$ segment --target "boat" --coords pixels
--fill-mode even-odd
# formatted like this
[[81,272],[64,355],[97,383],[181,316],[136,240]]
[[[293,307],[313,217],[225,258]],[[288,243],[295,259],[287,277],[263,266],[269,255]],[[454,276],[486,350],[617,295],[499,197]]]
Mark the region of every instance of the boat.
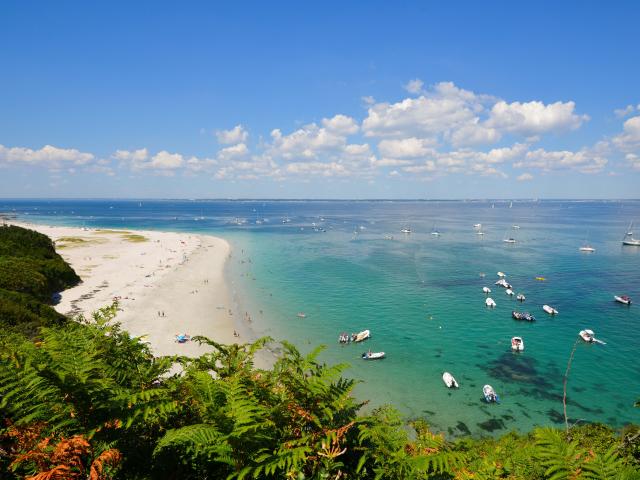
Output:
[[558,311],[554,308],[548,305],[543,305],[543,307],[542,307],[545,312],[551,315],[555,315],[558,314]]
[[512,311],[512,318],[516,320],[520,320],[532,322],[536,320],[534,315],[528,312],[524,312]]
[[482,228],[482,224],[480,223],[476,223],[478,224],[474,224],[474,228],[479,230],[480,229]]
[[358,343],[370,338],[370,332],[368,329],[357,333],[355,333],[351,335],[351,341]]
[[490,308],[494,308],[496,307],[496,303],[492,298],[488,297],[485,301],[486,306]]
[[516,295],[516,299],[521,302],[524,302],[526,298],[524,294],[519,293],[519,294]]
[[511,342],[511,349],[514,351],[524,351],[524,343],[523,338],[515,336],[517,337],[512,337]]
[[620,296],[616,295],[617,296],[614,296],[615,301],[626,305],[631,305],[632,301],[631,298],[625,295]]
[[534,278],[536,279],[534,280],[539,281],[546,281],[546,278],[544,277],[539,276]]
[[483,394],[486,402],[489,403],[496,402],[494,403],[499,403],[499,398],[495,392],[492,386],[488,385],[484,385],[483,390]]
[[633,225],[633,221],[627,230],[627,232],[624,237],[622,241],[623,246],[624,245],[631,246],[640,246],[640,239],[638,239],[634,238],[632,229]]
[[457,382],[453,376],[448,372],[444,372],[442,376],[442,378],[445,384],[448,388],[458,388],[459,386]]
[[306,314],[302,312],[298,312],[296,316],[299,318],[306,318]]
[[591,253],[595,252],[595,248],[594,248],[590,246],[586,245],[586,246],[581,247],[580,246],[579,251],[584,252]]
[[511,288],[507,288],[505,291],[506,294],[510,296],[513,296],[514,294],[513,290]]
[[491,293],[491,289],[488,287],[483,287],[483,292],[486,294]]
[[502,278],[506,276],[506,274],[504,272],[500,271],[498,273],[497,271],[497,276]]
[[401,233],[407,234],[411,234],[412,232],[410,228],[402,228],[401,231]]
[[432,236],[440,236],[440,232],[436,229],[436,224],[434,223],[431,233]]
[[594,338],[594,333],[593,331],[589,329],[584,329],[586,330],[580,330],[579,335],[585,342],[590,343],[594,342],[595,336]]
[[373,352],[370,351],[362,353],[361,357],[366,360],[376,360],[385,358],[385,352]]
[[513,226],[512,224],[512,229],[517,230],[521,229],[520,228],[520,226],[516,224],[514,224]]
[[499,280],[495,282],[495,285],[498,285],[504,287],[502,288],[511,289],[512,287],[512,285],[507,282],[504,278],[500,278]]
[[510,237],[503,239],[503,241],[504,243],[515,244],[516,242],[515,238],[511,237]]
[[344,343],[342,344],[350,343],[351,341],[351,335],[350,335],[346,332],[341,332],[339,336],[339,343]]

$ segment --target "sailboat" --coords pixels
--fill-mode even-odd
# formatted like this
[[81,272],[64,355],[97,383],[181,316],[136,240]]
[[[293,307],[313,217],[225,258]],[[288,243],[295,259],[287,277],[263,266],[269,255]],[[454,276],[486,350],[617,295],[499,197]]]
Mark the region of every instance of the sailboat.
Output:
[[632,246],[640,246],[640,239],[637,239],[633,237],[633,233],[632,229],[633,225],[633,222],[631,222],[623,239],[622,242],[623,245]]
[[435,222],[434,224],[431,233],[432,236],[440,236],[440,233],[436,228]]

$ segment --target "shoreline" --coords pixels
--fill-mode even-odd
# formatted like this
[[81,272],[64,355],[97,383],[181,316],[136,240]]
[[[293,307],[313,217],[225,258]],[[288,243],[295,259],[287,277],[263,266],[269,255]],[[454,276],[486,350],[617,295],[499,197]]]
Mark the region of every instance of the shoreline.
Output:
[[[58,311],[73,318],[80,314],[89,319],[94,311],[111,304],[118,297],[118,312],[115,318],[131,336],[140,337],[149,344],[155,356],[182,355],[192,357],[211,351],[211,347],[188,341],[184,343],[176,343],[176,335],[185,333],[190,336],[201,335],[224,344],[253,342],[256,336],[248,322],[241,317],[230,280],[228,270],[232,247],[227,240],[211,235],[131,229],[83,228],[26,222],[20,219],[6,219],[7,224],[31,229],[47,235],[55,242],[57,252],[71,265],[81,278],[81,283],[60,293],[60,301],[53,307]],[[270,365],[269,354],[259,352],[255,359],[256,366]]]

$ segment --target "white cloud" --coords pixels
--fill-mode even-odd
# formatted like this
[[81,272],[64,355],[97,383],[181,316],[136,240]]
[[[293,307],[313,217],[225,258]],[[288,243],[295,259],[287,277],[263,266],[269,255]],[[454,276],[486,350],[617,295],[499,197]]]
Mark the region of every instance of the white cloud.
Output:
[[591,149],[583,149],[577,152],[571,151],[550,151],[540,148],[536,150],[528,152],[523,160],[514,163],[514,167],[519,168],[536,168],[548,171],[565,169],[576,170],[585,173],[597,173],[603,170],[608,161],[604,154],[600,153],[597,148]]
[[381,141],[378,145],[378,151],[382,156],[394,158],[413,158],[422,157],[432,152],[431,148],[437,143],[432,139],[422,139],[414,137],[409,138],[397,139],[386,139]]
[[218,161],[223,162],[233,160],[235,160],[246,157],[249,153],[249,150],[245,143],[241,143],[236,145],[235,145],[221,149],[218,153],[217,156]]
[[113,156],[115,159],[123,161],[130,161],[135,163],[138,162],[142,162],[146,161],[149,157],[149,151],[145,148],[132,151],[122,150],[117,150]]
[[516,180],[522,182],[526,181],[530,181],[534,178],[532,174],[525,172],[517,177]]
[[329,131],[341,135],[345,135],[345,136],[354,134],[358,132],[359,126],[353,118],[340,114],[339,114],[329,119],[325,117],[322,121],[323,126]]
[[623,118],[633,113],[636,107],[632,106],[634,105],[629,104],[624,108],[619,109],[615,109],[614,112],[615,116],[619,118]]
[[221,130],[214,132],[220,144],[228,145],[246,142],[248,138],[248,133],[241,124],[240,124],[229,130]]
[[613,138],[613,144],[621,150],[626,152],[633,150],[640,149],[640,116],[635,116],[625,121],[623,125],[623,132]]
[[482,98],[477,96],[473,93],[459,88],[449,82],[443,82],[434,86],[430,93],[414,98],[408,98],[394,104],[380,103],[371,106],[368,110],[368,114],[362,124],[362,128],[366,136],[391,137],[408,137],[412,136],[431,137],[459,128],[475,120],[476,114],[482,110]]
[[636,170],[640,170],[640,156],[635,154],[630,153],[625,156],[626,160],[632,168]]
[[509,104],[504,101],[498,101],[491,109],[487,125],[508,132],[512,132],[527,135],[532,135],[554,131],[571,130],[579,128],[583,122],[589,120],[588,115],[578,115],[574,113],[575,103],[571,101],[566,103],[558,102],[546,105],[538,100],[524,103],[514,102]]
[[0,164],[12,164],[41,165],[46,167],[55,169],[73,165],[78,166],[85,165],[93,161],[95,158],[94,154],[81,152],[76,149],[64,149],[56,147],[50,145],[46,145],[40,149],[36,150],[24,147],[6,147],[0,144]]
[[489,127],[480,122],[478,118],[475,118],[467,124],[452,132],[450,136],[451,143],[455,146],[469,146],[494,143],[501,139],[501,134],[497,129]]
[[362,102],[366,105],[371,105],[375,104],[375,98],[372,96],[365,96],[361,97]]
[[150,162],[146,164],[144,168],[150,168],[164,170],[170,170],[179,168],[183,165],[184,159],[182,154],[172,153],[162,150],[152,157]]
[[425,83],[421,80],[416,78],[417,79],[410,80],[405,86],[404,84],[404,89],[410,93],[414,94],[418,94],[422,92],[422,89]]

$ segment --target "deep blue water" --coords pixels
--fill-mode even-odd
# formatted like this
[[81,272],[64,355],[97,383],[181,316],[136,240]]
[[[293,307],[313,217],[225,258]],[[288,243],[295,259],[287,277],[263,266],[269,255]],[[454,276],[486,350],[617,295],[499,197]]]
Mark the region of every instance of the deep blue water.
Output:
[[[521,202],[485,202],[200,201],[0,201],[0,212],[15,212],[22,220],[92,227],[155,229],[218,234],[231,241],[234,251],[229,273],[240,308],[251,314],[254,332],[292,341],[305,351],[325,343],[324,361],[351,363],[347,374],[362,381],[355,391],[360,398],[372,399],[370,406],[391,402],[409,416],[424,416],[435,427],[451,434],[501,432],[511,429],[529,430],[533,425],[562,423],[562,379],[569,354],[580,329],[591,328],[607,345],[578,345],[569,381],[569,415],[573,420],[606,422],[616,426],[640,421],[640,410],[632,407],[640,397],[640,367],[636,359],[640,348],[640,247],[622,247],[621,239],[631,221],[636,221],[640,237],[640,202],[581,202],[559,201]],[[515,291],[527,295],[526,303],[519,305],[494,284],[497,270],[505,272]],[[338,345],[337,334],[365,329],[372,330],[372,338],[364,345]],[[503,400],[500,405],[485,405],[480,398],[483,384],[491,383]],[[364,362],[358,356],[366,348],[385,351],[388,358],[379,362]],[[510,319],[513,308],[533,312],[538,321],[527,324]],[[462,387],[455,392],[445,389],[440,376],[444,370],[452,372]],[[522,354],[510,353],[510,337],[523,336],[526,348]],[[489,311],[484,305],[483,285],[490,287],[498,308]],[[613,294],[629,294],[639,304],[627,307],[613,302]],[[561,312],[555,317],[546,316],[541,305],[551,304]],[[586,241],[597,249],[593,255],[577,251]],[[476,235],[473,224],[482,223],[485,236]],[[501,240],[512,235],[518,242],[511,246]],[[410,236],[399,233],[404,226],[412,229]],[[442,233],[438,238],[430,234],[435,228]],[[306,312],[306,319],[297,318],[297,312]]]

